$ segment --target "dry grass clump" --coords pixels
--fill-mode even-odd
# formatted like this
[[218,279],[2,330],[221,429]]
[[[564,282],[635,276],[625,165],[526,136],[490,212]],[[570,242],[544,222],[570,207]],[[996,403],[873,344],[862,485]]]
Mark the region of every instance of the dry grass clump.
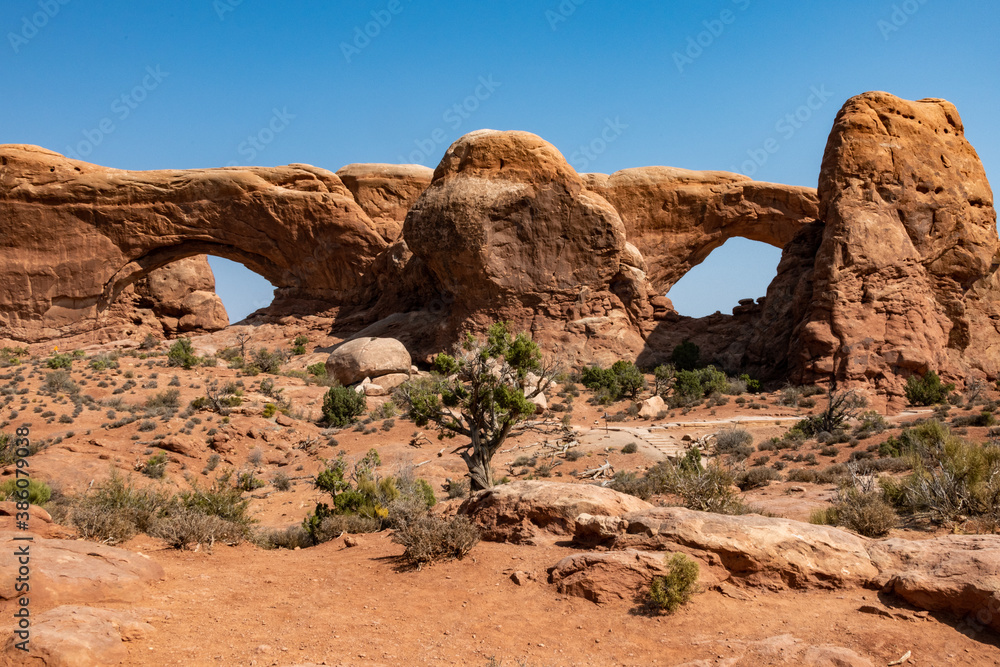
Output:
[[452,519],[446,519],[431,515],[426,515],[417,518],[396,530],[392,538],[394,542],[405,547],[403,558],[417,567],[440,560],[463,559],[480,540],[479,529],[466,516],[458,516]]

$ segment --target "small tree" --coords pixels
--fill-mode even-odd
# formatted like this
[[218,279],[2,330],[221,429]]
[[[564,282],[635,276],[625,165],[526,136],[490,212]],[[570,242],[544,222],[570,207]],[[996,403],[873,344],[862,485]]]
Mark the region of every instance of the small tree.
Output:
[[[491,325],[485,341],[477,339],[470,334],[456,351],[457,374],[452,381],[416,382],[402,388],[398,395],[419,427],[434,421],[443,437],[463,436],[470,441],[457,449],[468,467],[472,491],[490,489],[494,484],[491,460],[517,424],[536,412],[536,406],[529,399],[541,393],[552,383],[557,369],[543,364],[540,348],[524,332],[513,336],[507,324],[502,322]],[[535,374],[538,378],[529,382],[529,373]]]

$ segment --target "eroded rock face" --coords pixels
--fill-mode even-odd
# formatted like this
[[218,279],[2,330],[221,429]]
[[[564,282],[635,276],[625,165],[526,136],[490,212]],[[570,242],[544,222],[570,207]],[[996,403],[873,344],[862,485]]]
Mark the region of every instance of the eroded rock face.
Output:
[[306,165],[265,168],[234,168],[137,172],[111,169],[73,160],[34,146],[8,145],[0,147],[0,241],[3,245],[5,279],[0,290],[0,328],[8,339],[36,341],[103,329],[105,338],[127,336],[129,309],[117,300],[126,288],[158,268],[192,255],[213,254],[238,261],[278,286],[277,300],[309,304],[318,310],[364,284],[367,268],[387,244],[336,174]]
[[228,327],[229,319],[223,303],[216,293],[214,276],[206,256],[200,255],[182,259],[150,272],[147,276],[136,283],[134,289],[137,299],[135,308],[150,308],[154,317],[159,321],[167,335],[182,333],[215,331]]
[[792,346],[791,363],[803,380],[835,376],[846,381],[865,381],[898,394],[906,375],[934,369],[958,376],[973,366],[994,375],[1000,370],[992,298],[982,298],[994,289],[998,242],[992,192],[978,156],[966,138],[956,107],[943,100],[906,101],[886,93],[873,92],[850,99],[839,112],[825,152],[819,181],[820,217],[826,222],[811,274],[812,294]]
[[411,206],[432,181],[433,172],[431,168],[419,165],[369,164],[349,164],[335,172],[374,224],[379,233],[388,244],[398,240],[402,231],[402,224]]
[[541,343],[549,343],[568,358],[633,355],[643,346],[635,320],[652,313],[644,272],[635,266],[637,253],[626,251],[625,229],[615,209],[600,196],[586,190],[582,180],[553,146],[531,133],[482,130],[464,136],[449,148],[434,174],[434,180],[410,210],[403,228],[406,245],[431,277],[444,314],[454,331],[482,329],[487,322],[506,317],[521,328],[530,328]]

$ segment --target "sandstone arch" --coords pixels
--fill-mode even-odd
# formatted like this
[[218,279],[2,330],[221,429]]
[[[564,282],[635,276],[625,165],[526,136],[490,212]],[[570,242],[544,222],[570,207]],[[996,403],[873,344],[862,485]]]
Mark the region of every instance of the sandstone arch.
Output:
[[0,147],[0,236],[5,252],[5,284],[0,289],[0,322],[7,337],[30,342],[115,326],[122,313],[110,307],[129,285],[177,259],[208,253],[239,261],[271,281],[285,301],[335,302],[365,284],[367,268],[387,244],[353,196],[334,173],[306,165],[265,168],[235,168],[136,172],[111,169],[67,158],[34,146],[10,145]]
[[801,228],[818,218],[818,197],[815,189],[759,182],[742,175],[718,171],[694,171],[670,167],[655,166],[622,170],[609,175],[585,174],[583,178],[589,189],[601,195],[615,207],[625,225],[627,238],[638,248],[647,262],[649,279],[658,293],[664,293],[694,266],[700,263],[730,238],[741,237],[784,248]]

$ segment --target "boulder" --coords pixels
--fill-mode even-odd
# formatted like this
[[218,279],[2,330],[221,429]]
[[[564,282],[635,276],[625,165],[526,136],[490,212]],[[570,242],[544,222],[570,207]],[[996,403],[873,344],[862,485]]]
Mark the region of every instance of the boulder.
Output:
[[121,611],[79,606],[60,606],[33,616],[30,632],[30,653],[25,653],[15,647],[16,637],[8,638],[0,655],[0,665],[59,667],[101,667],[129,663],[129,653],[123,642],[140,641],[156,631],[149,622],[151,614],[143,614],[137,610]]
[[345,386],[357,383],[367,378],[377,378],[384,375],[408,373],[411,363],[411,358],[405,346],[397,340],[389,338],[377,338],[363,337],[346,341],[335,348],[330,354],[326,361],[327,374]]
[[[104,601],[135,601],[148,593],[148,583],[163,578],[164,572],[160,565],[145,555],[87,541],[36,538],[30,544],[32,603],[41,604],[90,603]],[[24,544],[14,539],[19,533],[2,533],[0,537],[0,599],[10,600],[19,596],[14,587],[19,565],[14,551]]]
[[751,515],[733,516],[700,512],[677,507],[657,507],[634,512],[617,514],[621,521],[607,523],[603,526],[592,517],[579,517],[574,539],[582,544],[603,544],[619,549],[626,548],[648,550],[680,551],[701,557],[713,554],[718,563],[732,575],[754,584],[777,584],[797,588],[833,588],[863,585],[875,579],[879,572],[868,553],[869,540],[836,528],[803,523],[787,519]]
[[204,447],[201,441],[190,436],[182,435],[168,435],[157,442],[156,446],[164,450],[182,455],[188,457],[195,457]]
[[182,333],[217,331],[229,325],[228,315],[221,300],[215,292],[215,282],[213,273],[206,256],[199,255],[181,259],[152,271],[134,285],[136,308],[149,308],[164,327],[164,333],[171,335]]
[[653,419],[666,409],[666,404],[662,398],[658,395],[644,400],[641,405],[639,412],[639,417],[645,419]]
[[949,612],[1000,632],[1000,535],[948,535],[932,539],[913,541],[897,538],[879,541],[871,545],[869,551],[881,572],[878,579],[884,590],[895,594],[922,610]]
[[463,504],[462,509],[480,528],[484,540],[520,543],[532,543],[544,535],[573,535],[576,517],[586,513],[597,515],[616,516],[649,509],[651,505],[635,497],[596,485],[531,481],[516,481],[479,492]]
[[549,582],[556,585],[559,593],[580,597],[594,602],[601,603],[617,600],[633,600],[641,591],[646,590],[654,577],[666,574],[668,570],[665,564],[664,555],[632,550],[575,554],[565,557],[549,570]]

